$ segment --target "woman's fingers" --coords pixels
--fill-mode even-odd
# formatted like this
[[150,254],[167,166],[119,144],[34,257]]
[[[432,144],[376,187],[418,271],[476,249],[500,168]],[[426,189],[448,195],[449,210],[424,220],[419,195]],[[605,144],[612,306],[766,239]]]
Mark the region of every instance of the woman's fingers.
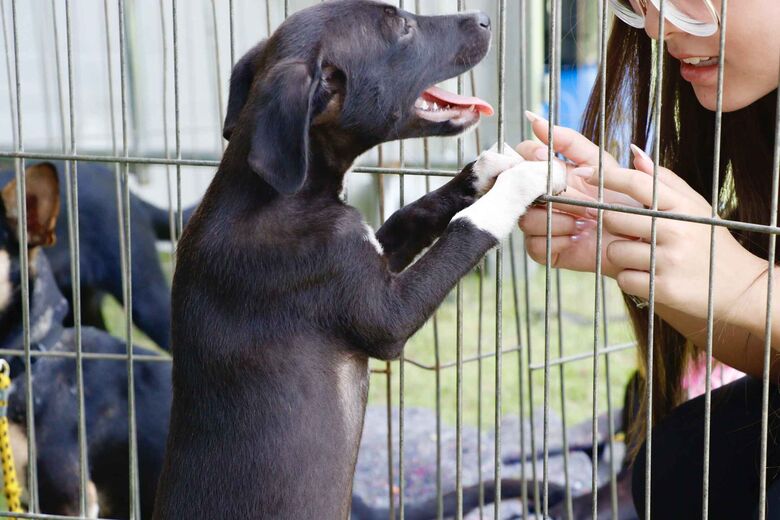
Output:
[[[672,171],[659,165],[657,169],[658,181],[681,193],[694,190],[686,182]],[[654,170],[654,163],[650,157],[636,145],[632,144],[631,149],[634,156],[633,161],[634,167],[638,170],[652,177]]]
[[[515,149],[525,160],[547,160],[547,148],[544,144],[531,140],[527,140],[520,143]],[[544,159],[540,159],[537,157],[544,155]]]
[[[579,165],[588,165],[597,167],[599,163],[599,147],[581,134],[571,129],[565,127],[555,126],[553,130],[553,144],[555,152],[563,154],[566,158]],[[549,121],[533,113],[526,112],[526,116],[532,123],[532,129],[534,133],[545,145],[549,144],[548,139]],[[604,166],[608,168],[618,167],[618,163],[609,153],[603,152]]]
[[633,240],[616,240],[607,245],[606,255],[610,262],[620,269],[645,270],[650,270],[650,244],[644,242]]
[[[584,218],[591,218],[587,211],[587,207],[574,204],[568,204],[559,202],[555,202],[552,209]],[[573,187],[570,183],[565,192],[561,196],[570,199],[581,201],[595,202],[594,198],[580,191],[577,187]],[[576,176],[570,175],[569,180]]]
[[648,272],[644,271],[627,269],[622,271],[617,274],[616,279],[618,285],[623,292],[642,298],[649,298],[649,286],[650,276]]
[[[594,229],[596,225],[596,221],[589,219],[579,219],[574,216],[558,212],[554,212],[552,216],[552,221],[551,232],[552,236],[575,235],[589,229]],[[536,207],[529,209],[526,213],[520,220],[520,229],[531,236],[540,236],[545,237],[547,233],[547,213],[546,208]]]
[[[562,254],[575,243],[570,236],[553,236],[550,242],[550,248],[552,260],[551,267],[571,268],[572,267],[561,262],[561,259],[567,259],[566,255]],[[530,257],[536,262],[542,264],[546,263],[547,240],[545,236],[527,236],[525,241],[526,249]]]
[[[636,170],[621,168],[608,168],[603,171],[605,189],[622,193],[641,203],[647,207],[651,207],[653,203],[653,193],[654,183],[652,177]],[[671,209],[677,201],[676,191],[667,184],[660,182],[656,184],[658,209],[662,211]],[[586,181],[590,185],[599,186],[598,172],[594,172]]]
[[651,217],[613,211],[605,211],[603,215],[604,228],[614,235],[649,240],[651,239],[651,231],[652,221]]

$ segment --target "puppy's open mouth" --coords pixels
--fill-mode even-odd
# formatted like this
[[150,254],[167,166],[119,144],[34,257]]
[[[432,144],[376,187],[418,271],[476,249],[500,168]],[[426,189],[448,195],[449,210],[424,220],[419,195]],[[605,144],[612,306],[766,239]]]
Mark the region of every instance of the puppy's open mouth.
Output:
[[470,124],[477,121],[482,113],[487,116],[493,115],[494,111],[491,105],[482,99],[475,97],[468,97],[449,92],[434,85],[424,91],[415,103],[415,109],[418,117],[436,123],[449,122],[460,126]]

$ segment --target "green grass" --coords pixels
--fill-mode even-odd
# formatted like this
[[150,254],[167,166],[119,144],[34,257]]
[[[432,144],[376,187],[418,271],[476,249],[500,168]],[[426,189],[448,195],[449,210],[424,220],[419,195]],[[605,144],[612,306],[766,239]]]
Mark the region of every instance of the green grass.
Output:
[[[502,414],[517,414],[519,410],[519,355],[527,363],[527,345],[522,256],[516,253],[517,292],[520,310],[521,343],[518,338],[510,258],[506,252],[504,256],[503,311],[503,345],[505,350],[522,344],[522,351],[504,354],[502,376]],[[560,271],[564,355],[592,352],[594,335],[593,322],[595,279],[593,274]],[[436,409],[436,371],[415,366],[410,361],[435,366],[434,322],[430,321],[408,341],[405,351],[405,406]],[[495,357],[487,357],[481,362],[467,362],[463,369],[464,423],[474,425],[478,422],[480,392],[483,425],[492,427],[495,407]],[[567,363],[564,368],[567,419],[572,423],[591,418],[593,358]],[[544,361],[545,272],[543,265],[530,269],[531,355],[533,365]],[[474,272],[463,279],[463,354],[466,359],[476,356],[479,350],[478,333],[480,273]],[[496,306],[495,255],[486,260],[488,268],[483,276],[481,350],[483,355],[495,352],[495,312]],[[456,291],[452,291],[436,314],[441,364],[455,363],[457,326]],[[606,293],[609,345],[630,342],[632,336],[618,289],[609,281]],[[635,352],[631,349],[609,355],[613,403],[620,407],[623,386],[635,364]],[[440,370],[442,418],[449,424],[456,424],[456,366]],[[124,309],[112,299],[106,298],[103,309],[109,331],[121,338],[125,337]],[[552,308],[550,324],[550,359],[559,358],[558,323],[556,317],[556,277],[552,274]],[[386,375],[375,372],[371,377],[370,404],[386,404]],[[552,366],[550,374],[550,396],[553,409],[561,413],[560,369]],[[543,405],[544,378],[541,370],[535,370],[533,378],[534,406]],[[399,363],[394,361],[391,365],[392,405],[399,406]],[[605,359],[602,355],[599,382],[599,409],[606,408]],[[135,327],[133,341],[138,345],[155,348],[154,343]],[[166,274],[170,277],[170,256],[162,253],[161,258]],[[371,369],[384,370],[386,363],[372,360]],[[523,392],[527,399],[528,388],[525,380]],[[479,382],[480,369],[482,374],[481,386]]]
[[[556,359],[562,346],[564,356],[593,351],[594,338],[593,320],[595,277],[591,274],[560,271],[563,344],[559,342],[556,308],[556,275],[552,273],[552,310],[550,322],[550,357]],[[504,263],[502,342],[504,350],[522,345],[521,352],[504,353],[502,363],[502,414],[517,414],[519,409],[520,355],[525,368],[527,364],[527,340],[521,256],[517,260],[517,291],[521,321],[520,341],[518,337],[509,254],[505,254]],[[491,356],[481,362],[473,361],[463,364],[463,410],[465,423],[476,425],[480,414],[480,394],[482,425],[493,426],[495,403],[495,357]],[[564,365],[563,371],[566,412],[571,425],[592,416],[592,384],[593,356]],[[463,313],[463,359],[475,357],[479,351],[479,329],[480,273],[472,273],[462,281]],[[531,328],[530,348],[532,364],[543,364],[544,358],[545,269],[540,267],[529,277]],[[406,362],[404,376],[405,406],[436,409],[436,375],[434,370],[423,369]],[[440,364],[454,363],[456,359],[457,331],[456,291],[452,292],[437,313]],[[481,353],[495,353],[496,300],[495,260],[491,258],[491,269],[483,277]],[[609,345],[632,341],[632,335],[619,290],[608,281],[606,295]],[[635,350],[631,349],[609,355],[613,405],[621,406],[623,387],[635,365]],[[434,326],[430,320],[409,342],[405,350],[406,359],[430,366],[435,366]],[[440,371],[442,417],[446,423],[456,424],[456,370],[454,366]],[[553,408],[561,414],[561,368],[552,366],[550,373],[550,397]],[[386,404],[386,375],[374,374],[371,381],[370,404]],[[532,379],[534,405],[542,407],[544,398],[544,379],[542,370],[535,370]],[[599,410],[606,410],[606,386],[605,358],[600,358]],[[399,365],[392,363],[392,405],[398,406]],[[523,371],[523,393],[527,404],[528,381]],[[372,369],[384,370],[385,363],[372,361]]]

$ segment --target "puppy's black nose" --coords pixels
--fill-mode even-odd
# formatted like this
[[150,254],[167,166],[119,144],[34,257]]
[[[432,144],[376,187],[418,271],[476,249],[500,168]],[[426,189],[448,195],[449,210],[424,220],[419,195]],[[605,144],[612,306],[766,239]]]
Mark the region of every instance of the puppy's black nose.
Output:
[[491,26],[491,21],[489,16],[485,13],[481,11],[475,14],[479,26],[486,30],[490,30]]

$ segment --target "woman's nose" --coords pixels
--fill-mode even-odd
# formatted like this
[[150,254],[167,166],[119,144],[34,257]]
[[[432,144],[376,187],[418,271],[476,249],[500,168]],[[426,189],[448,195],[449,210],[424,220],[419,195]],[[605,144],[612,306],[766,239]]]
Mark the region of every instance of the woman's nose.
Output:
[[[658,38],[660,22],[660,14],[658,9],[654,6],[652,2],[648,2],[647,11],[645,17],[645,31],[651,38],[657,40]],[[673,34],[681,30],[673,24],[666,18],[664,25],[664,40],[668,39]]]

